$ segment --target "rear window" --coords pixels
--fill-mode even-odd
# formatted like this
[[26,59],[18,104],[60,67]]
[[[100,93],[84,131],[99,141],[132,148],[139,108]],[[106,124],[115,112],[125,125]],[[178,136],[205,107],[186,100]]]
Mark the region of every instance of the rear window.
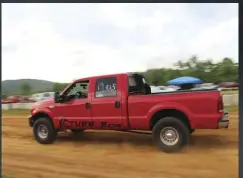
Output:
[[128,79],[129,81],[129,86],[133,87],[137,85],[136,82],[135,77],[131,76],[130,75]]
[[130,93],[137,92],[143,92],[144,88],[144,86],[146,83],[146,82],[143,76],[141,75],[133,75],[128,77],[129,91]]
[[112,97],[117,96],[117,81],[116,77],[110,77],[108,78],[103,78],[97,79],[96,84],[95,97]]

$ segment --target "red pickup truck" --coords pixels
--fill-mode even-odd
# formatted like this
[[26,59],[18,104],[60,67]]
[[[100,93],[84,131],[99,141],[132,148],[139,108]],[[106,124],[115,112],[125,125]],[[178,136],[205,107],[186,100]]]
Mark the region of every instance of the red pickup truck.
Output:
[[70,130],[75,133],[81,132],[88,129],[91,129],[104,130],[102,129],[132,132],[138,130],[141,132],[148,131],[152,131],[152,137],[155,144],[159,149],[165,152],[174,152],[179,150],[188,143],[191,133],[196,129],[211,129],[228,128],[229,122],[228,113],[224,111],[222,97],[219,91],[215,90],[185,90],[152,94],[149,86],[142,75],[134,73],[106,75],[80,79],[75,81],[68,86],[61,93],[56,92],[54,98],[38,102],[33,105],[30,112],[29,123],[33,130],[34,137],[40,144],[49,144],[55,142],[58,131],[63,131]]

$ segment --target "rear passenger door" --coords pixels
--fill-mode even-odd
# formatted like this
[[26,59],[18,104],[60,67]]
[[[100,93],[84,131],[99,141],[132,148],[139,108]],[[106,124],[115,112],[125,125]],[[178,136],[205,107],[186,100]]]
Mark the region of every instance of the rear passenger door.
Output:
[[98,78],[96,79],[95,84],[95,88],[94,93],[92,97],[91,109],[93,121],[94,121],[94,127],[97,129],[120,129],[122,125],[122,118],[121,97],[121,93],[119,90],[119,77],[114,76],[110,76],[112,77]]

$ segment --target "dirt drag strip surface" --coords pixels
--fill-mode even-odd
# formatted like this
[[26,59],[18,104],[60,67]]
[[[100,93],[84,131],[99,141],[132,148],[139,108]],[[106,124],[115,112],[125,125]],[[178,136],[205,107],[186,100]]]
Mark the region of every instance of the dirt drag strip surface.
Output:
[[229,130],[197,130],[192,136],[190,145],[180,153],[170,154],[159,152],[153,144],[151,136],[117,132],[105,131],[87,131],[79,135],[75,136],[68,132],[59,134],[58,140],[53,145],[40,145],[33,139],[31,127],[29,128],[27,119],[21,115],[21,118],[16,115],[12,116],[3,116],[2,121],[2,167],[3,173],[17,178],[110,178],[146,178],[150,177],[157,178],[193,178],[197,177],[206,178],[238,178],[238,120],[237,113],[230,113],[231,121]]

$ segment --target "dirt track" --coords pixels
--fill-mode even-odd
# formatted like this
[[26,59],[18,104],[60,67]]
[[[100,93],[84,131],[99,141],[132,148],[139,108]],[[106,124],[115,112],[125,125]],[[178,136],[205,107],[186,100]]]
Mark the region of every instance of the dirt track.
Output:
[[27,118],[16,118],[16,115],[12,116],[3,116],[2,121],[3,124],[2,129],[2,164],[3,173],[18,178],[110,178],[146,178],[150,177],[157,178],[228,178],[238,178],[238,113],[230,113],[231,124],[229,130],[212,130],[196,131],[192,136],[190,145],[180,153],[174,154],[166,154],[157,150],[154,146],[150,136],[116,132],[100,132],[88,131],[78,136],[73,136],[70,132],[66,133],[60,134],[57,141],[51,145],[40,145],[32,138],[32,130],[28,126]]

